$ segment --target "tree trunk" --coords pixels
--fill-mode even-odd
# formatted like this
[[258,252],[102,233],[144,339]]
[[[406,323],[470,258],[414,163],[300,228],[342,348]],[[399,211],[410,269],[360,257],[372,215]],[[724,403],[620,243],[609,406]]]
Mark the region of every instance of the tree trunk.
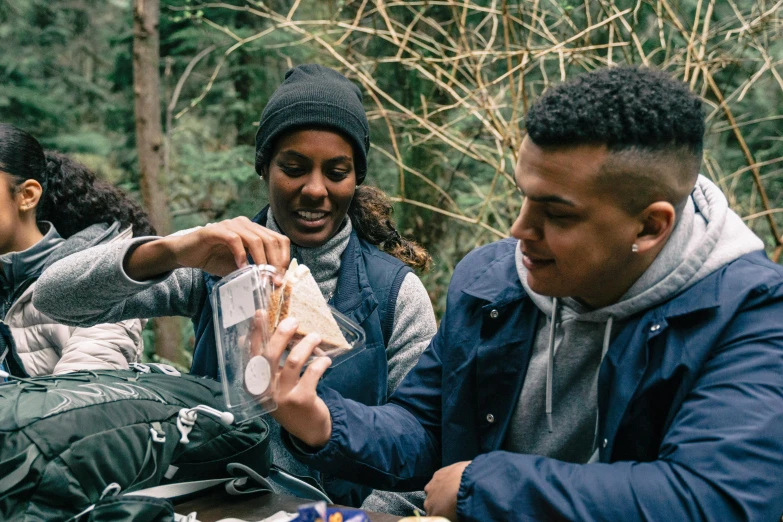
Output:
[[[141,194],[152,224],[160,235],[168,235],[171,231],[171,218],[167,203],[166,193],[160,178],[163,155],[163,141],[161,121],[160,85],[159,68],[160,64],[158,27],[159,23],[159,0],[133,0],[133,52],[134,98],[136,129],[136,143],[139,161]],[[154,323],[155,339],[155,351],[158,356],[177,363],[182,363],[180,321],[173,317],[155,319]]]

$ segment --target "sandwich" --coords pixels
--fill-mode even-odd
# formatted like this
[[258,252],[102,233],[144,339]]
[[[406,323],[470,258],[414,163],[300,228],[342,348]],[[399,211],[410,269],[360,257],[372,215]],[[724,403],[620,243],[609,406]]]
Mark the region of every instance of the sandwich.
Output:
[[275,288],[271,293],[268,318],[270,327],[269,332],[273,331],[281,321],[287,317],[292,316],[298,320],[298,329],[291,343],[296,343],[309,333],[317,333],[321,336],[320,353],[316,352],[318,355],[335,350],[347,350],[352,347],[345,338],[308,267],[292,260],[280,286]]

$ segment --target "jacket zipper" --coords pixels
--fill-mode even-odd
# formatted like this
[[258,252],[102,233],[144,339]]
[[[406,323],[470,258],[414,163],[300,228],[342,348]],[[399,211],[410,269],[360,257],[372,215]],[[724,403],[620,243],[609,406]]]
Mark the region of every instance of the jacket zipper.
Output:
[[7,322],[9,314],[12,308],[15,303],[28,288],[37,280],[39,276],[31,277],[24,281],[8,298],[4,299],[3,303],[6,310],[4,316],[3,321]]

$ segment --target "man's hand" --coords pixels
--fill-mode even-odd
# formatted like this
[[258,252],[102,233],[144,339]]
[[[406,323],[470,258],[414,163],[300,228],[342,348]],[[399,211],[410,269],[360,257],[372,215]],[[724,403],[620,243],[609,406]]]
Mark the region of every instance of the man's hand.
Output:
[[426,496],[424,507],[427,515],[440,516],[447,518],[452,521],[457,521],[457,496],[464,470],[469,465],[471,461],[463,461],[451,465],[438,470],[424,489]]
[[[277,388],[275,394],[278,409],[270,414],[291,434],[313,448],[320,448],[326,445],[331,436],[332,427],[330,413],[325,403],[315,394],[319,379],[332,363],[328,357],[317,357],[302,373],[302,368],[320,342],[320,336],[310,333],[291,350],[282,367],[279,366],[279,360],[296,332],[297,322],[293,317],[282,320],[272,335],[268,347],[268,355],[272,368],[276,369]],[[251,345],[260,342],[260,323],[251,335],[256,334]],[[257,316],[256,321],[263,320]]]

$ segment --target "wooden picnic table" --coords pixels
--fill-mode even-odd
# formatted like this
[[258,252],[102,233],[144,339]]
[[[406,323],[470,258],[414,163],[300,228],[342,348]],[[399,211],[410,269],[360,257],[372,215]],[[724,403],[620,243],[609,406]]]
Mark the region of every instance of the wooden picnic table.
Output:
[[[221,519],[232,517],[252,522],[259,521],[280,511],[296,512],[298,506],[312,501],[290,496],[271,493],[263,493],[234,496],[230,495],[222,488],[216,488],[205,492],[184,502],[175,504],[175,509],[177,513],[185,515],[195,511],[200,522],[215,522]],[[400,517],[386,514],[367,512],[371,522],[398,522]]]

